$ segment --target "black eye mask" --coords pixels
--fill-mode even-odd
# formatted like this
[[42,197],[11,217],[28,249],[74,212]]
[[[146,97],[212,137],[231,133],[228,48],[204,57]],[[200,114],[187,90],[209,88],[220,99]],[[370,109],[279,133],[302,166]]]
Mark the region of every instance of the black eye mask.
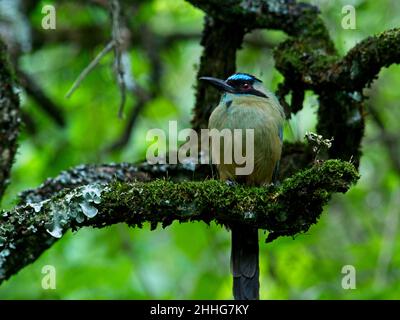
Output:
[[[254,95],[266,98],[268,98],[264,93],[253,88],[253,83],[254,85],[255,80],[243,80],[237,79],[234,80],[230,79],[232,80],[227,80],[226,83],[233,88],[234,88],[236,94],[247,94]],[[249,86],[249,88],[246,88],[242,87],[246,84],[250,85]]]

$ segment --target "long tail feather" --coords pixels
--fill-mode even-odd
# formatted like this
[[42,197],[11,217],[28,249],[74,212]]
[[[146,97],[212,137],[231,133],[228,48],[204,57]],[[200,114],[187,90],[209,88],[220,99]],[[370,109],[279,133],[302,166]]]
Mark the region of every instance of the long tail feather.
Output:
[[231,269],[233,277],[233,293],[235,300],[259,300],[259,257],[258,234],[258,230],[254,228],[241,225],[236,225],[231,227],[232,237],[231,260]]

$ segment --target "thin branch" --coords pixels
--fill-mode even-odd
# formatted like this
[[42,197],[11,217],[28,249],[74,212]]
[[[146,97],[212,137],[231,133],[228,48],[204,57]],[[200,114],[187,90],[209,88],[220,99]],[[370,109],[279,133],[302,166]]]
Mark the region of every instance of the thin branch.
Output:
[[38,107],[42,109],[50,118],[54,120],[55,123],[61,127],[65,126],[65,120],[63,114],[62,108],[55,104],[53,100],[49,98],[43,90],[32,77],[23,71],[19,70],[17,73],[18,77],[19,77],[20,83],[25,90],[28,95],[37,103]]
[[115,69],[117,76],[117,81],[120,91],[121,99],[119,107],[119,117],[122,118],[123,114],[123,109],[125,104],[126,98],[126,85],[124,77],[124,71],[122,62],[123,42],[121,33],[120,18],[120,6],[118,0],[109,0],[109,4],[111,13],[112,23],[112,39],[106,46],[95,58],[82,72],[74,83],[69,91],[67,92],[66,97],[69,98],[78,87],[85,78],[98,64],[103,57],[110,51],[114,48],[114,53],[115,59],[114,63]]
[[105,32],[105,27],[102,25],[85,25],[75,29],[69,28],[57,27],[57,32],[49,32],[39,27],[41,26],[32,29],[33,47],[34,50],[40,50],[44,45],[61,44],[68,43],[78,47],[90,50],[101,43],[105,43],[109,41],[109,36]]
[[160,52],[162,49],[163,44],[159,42],[157,37],[152,30],[145,25],[141,29],[140,33],[141,37],[140,41],[143,45],[143,47],[147,54],[151,70],[147,88],[144,88],[137,84],[132,87],[131,91],[135,98],[135,103],[132,108],[125,126],[120,137],[119,137],[109,146],[105,150],[105,152],[110,152],[122,149],[124,147],[128,144],[132,135],[132,132],[139,116],[142,111],[150,101],[160,94],[161,86],[162,65],[161,61]]
[[400,174],[400,157],[399,148],[400,146],[398,136],[392,134],[386,130],[384,123],[380,115],[373,102],[368,104],[368,110],[371,117],[374,122],[377,126],[380,132],[379,140],[382,141],[386,149],[393,168],[399,176]]
[[123,118],[123,112],[126,99],[126,85],[124,75],[124,67],[122,62],[123,42],[121,31],[121,27],[120,18],[121,14],[120,9],[120,5],[118,0],[109,0],[109,4],[111,12],[112,20],[112,38],[115,45],[114,47],[115,63],[115,69],[117,76],[117,82],[119,87],[120,93],[120,102],[118,114],[119,118]]
[[123,130],[121,135],[115,141],[105,148],[105,152],[112,152],[123,149],[129,142],[134,128],[138,118],[140,114],[146,105],[148,100],[139,99],[133,106],[128,117],[126,124]]
[[[91,49],[100,43],[104,43],[108,38],[104,31],[104,27],[100,25],[89,26],[83,26],[76,29],[57,27],[57,32],[51,33],[47,32],[41,28],[33,28],[33,48],[38,49],[44,45],[66,43],[72,43],[80,48]],[[201,38],[201,32],[183,32],[177,31],[169,33],[156,33],[155,31],[151,31],[156,40],[160,45],[161,50],[167,50],[174,46],[177,43],[194,41],[198,42]],[[256,37],[251,34],[244,39],[244,43],[250,47],[258,49],[273,49],[277,44],[261,37]],[[136,33],[131,35],[131,41],[129,44],[129,48],[133,48],[143,46],[143,41],[147,40],[140,34]]]
[[103,49],[90,63],[81,73],[75,81],[69,90],[66,95],[66,98],[70,98],[74,91],[79,87],[81,83],[86,77],[98,64],[103,57],[114,48],[115,44],[114,40],[111,40]]
[[37,125],[35,121],[31,115],[27,112],[23,110],[21,110],[21,120],[22,124],[21,129],[24,130],[30,135],[34,136],[37,132]]

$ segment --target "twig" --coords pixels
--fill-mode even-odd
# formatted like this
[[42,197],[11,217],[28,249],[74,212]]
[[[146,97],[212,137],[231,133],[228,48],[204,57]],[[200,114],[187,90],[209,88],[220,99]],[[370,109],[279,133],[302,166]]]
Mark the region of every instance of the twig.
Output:
[[[40,48],[46,44],[73,43],[80,48],[89,49],[101,42],[107,41],[103,31],[104,27],[100,25],[94,25],[92,26],[84,26],[75,29],[65,28],[57,28],[57,33],[49,33],[39,27],[33,29],[33,46],[35,50]],[[153,35],[157,38],[161,48],[165,50],[171,49],[176,43],[184,42],[197,41],[201,39],[201,32],[185,32],[175,31],[170,33],[162,34],[152,31]],[[244,39],[244,45],[257,49],[273,49],[277,44],[267,39],[251,36],[249,36]],[[135,34],[131,36],[132,42],[130,47],[134,46],[135,47],[141,46],[145,40],[140,34]]]
[[305,138],[310,146],[312,147],[312,150],[315,156],[314,161],[316,161],[319,154],[321,150],[328,149],[332,147],[333,138],[329,139],[326,139],[321,135],[311,132],[306,132],[305,134]]
[[388,153],[389,158],[392,164],[393,169],[395,170],[398,175],[400,175],[400,158],[398,152],[398,138],[394,135],[388,132],[386,129],[382,119],[373,102],[372,102],[367,105],[369,113],[372,119],[379,129],[380,133],[379,141],[382,141]]
[[[134,105],[133,105],[124,129],[119,137],[115,141],[105,148],[104,152],[111,152],[120,150],[126,146],[129,142],[138,117],[149,101],[154,99],[160,89],[161,76],[162,66],[160,56],[160,51],[171,46],[171,44],[180,41],[185,41],[197,39],[200,39],[200,34],[196,33],[174,33],[163,36],[157,34],[146,25],[142,26],[140,36],[134,43],[141,43],[149,58],[151,67],[151,84],[147,90],[136,85],[132,92],[137,99]],[[274,45],[268,42],[264,42],[260,37],[251,36],[244,41],[251,46],[259,48],[270,48]]]
[[61,127],[65,127],[65,120],[63,114],[62,109],[54,103],[54,101],[49,98],[43,90],[31,76],[24,72],[19,69],[17,73],[20,80],[20,83],[27,93],[47,115],[48,115]]
[[135,127],[136,122],[142,110],[143,110],[147,103],[148,99],[139,99],[134,105],[129,115],[128,120],[124,129],[122,132],[121,136],[109,146],[105,148],[105,152],[111,152],[115,151],[120,150],[127,145],[130,140],[131,135],[134,127]]
[[122,47],[123,43],[121,34],[120,19],[120,5],[118,0],[109,0],[111,10],[112,20],[112,38],[115,44],[114,48],[115,62],[115,69],[117,76],[117,80],[120,92],[121,97],[118,114],[119,118],[123,118],[123,112],[126,99],[126,85],[124,75],[124,69],[122,61]]
[[74,91],[79,87],[81,83],[86,77],[97,65],[104,56],[111,50],[112,50],[115,45],[115,44],[114,40],[111,40],[106,46],[91,62],[81,73],[75,81],[69,90],[66,95],[66,98],[70,98]]
[[160,55],[159,53],[162,49],[163,44],[156,40],[156,36],[152,30],[145,24],[141,29],[140,40],[147,54],[151,68],[149,84],[146,89],[136,84],[131,88],[127,87],[135,97],[135,103],[131,110],[126,124],[120,136],[103,151],[110,152],[120,150],[126,146],[129,142],[138,117],[147,104],[156,97],[160,90],[161,84],[161,79],[162,67]]
[[67,91],[66,97],[69,98],[73,93],[77,89],[81,83],[86,77],[97,65],[102,58],[110,51],[114,49],[115,62],[114,63],[115,71],[117,75],[117,80],[120,91],[121,97],[118,114],[121,119],[123,115],[123,111],[126,99],[126,85],[124,75],[124,69],[122,61],[122,55],[124,42],[121,35],[120,16],[120,5],[118,0],[108,0],[109,5],[111,13],[112,25],[112,39],[107,45],[95,58],[81,73],[68,92]]
[[21,111],[22,128],[25,129],[25,130],[28,134],[33,136],[34,135],[37,133],[37,126],[35,122],[35,121],[30,114],[25,111]]

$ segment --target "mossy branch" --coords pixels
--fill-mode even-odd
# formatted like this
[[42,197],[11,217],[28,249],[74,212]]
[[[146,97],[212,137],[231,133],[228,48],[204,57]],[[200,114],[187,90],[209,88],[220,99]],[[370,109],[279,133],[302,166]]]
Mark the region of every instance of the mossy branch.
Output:
[[321,83],[333,84],[348,91],[360,91],[365,87],[370,85],[372,81],[376,78],[381,68],[400,63],[400,28],[395,28],[364,39],[350,50],[345,57],[331,67],[328,73],[325,73],[323,78],[321,79]]
[[14,91],[15,80],[9,62],[6,47],[0,39],[0,201],[9,181],[10,173],[17,147],[17,139],[19,131],[20,117],[19,99],[17,95]]
[[[318,50],[314,44],[305,42],[304,39],[292,39],[281,44],[275,51],[276,67],[286,76],[291,75],[292,78],[305,88],[313,90],[318,93],[328,90],[334,91],[343,90],[349,93],[356,91],[361,92],[363,88],[367,87],[377,76],[381,68],[400,63],[400,28],[395,28],[367,38],[363,40],[356,45],[342,58],[336,55],[330,55],[322,50]],[[359,95],[358,99],[361,100],[363,96]]]
[[61,172],[59,175],[53,178],[49,178],[41,185],[37,188],[25,190],[19,194],[18,204],[21,205],[28,203],[33,203],[43,201],[51,198],[58,194],[77,187],[95,183],[100,184],[107,184],[113,181],[126,182],[131,182],[136,181],[147,182],[156,179],[169,177],[171,181],[194,180],[203,180],[211,175],[210,165],[198,165],[190,163],[186,164],[150,164],[147,162],[137,164],[127,163],[97,164],[83,164]]
[[245,223],[270,232],[267,240],[271,241],[278,236],[291,236],[308,230],[312,224],[316,223],[324,206],[334,192],[346,192],[358,178],[358,173],[352,164],[336,160],[328,160],[296,174],[290,178],[284,180],[280,186],[275,186],[251,188],[240,185],[232,187],[218,180],[190,181],[178,183],[165,180],[157,180],[149,182],[114,182],[107,185],[101,184],[91,184],[60,193],[51,199],[19,206],[9,212],[3,212],[0,218],[0,282],[5,280],[36,259],[69,229],[75,230],[81,227],[88,226],[100,228],[122,222],[134,227],[142,227],[145,222],[150,223],[152,230],[159,224],[165,227],[176,221],[182,222],[202,221],[208,224],[212,221],[226,226],[233,222]]
[[292,36],[303,36],[311,33],[316,40],[329,38],[327,29],[324,26],[322,20],[318,17],[319,11],[318,7],[307,3],[296,2],[295,0],[282,0],[278,1],[264,0],[254,0],[250,1],[236,0],[227,0],[222,6],[220,0],[187,0],[188,2],[204,11],[210,16],[225,22],[243,26],[248,31],[261,28],[281,30]]
[[[83,164],[61,172],[59,175],[53,178],[49,178],[42,184],[36,188],[23,191],[19,194],[18,204],[34,203],[49,199],[61,192],[81,186],[96,183],[107,184],[113,181],[126,182],[131,182],[135,181],[148,182],[155,179],[166,178],[176,182],[191,180],[198,181],[213,178],[216,170],[212,170],[211,166],[207,164],[197,164],[189,162],[182,164],[150,164],[146,161],[138,164],[126,163],[98,164]],[[284,142],[282,156],[280,163],[279,180],[286,178],[305,167],[311,164],[314,158],[312,151],[307,145],[300,142],[292,143],[288,142]]]

